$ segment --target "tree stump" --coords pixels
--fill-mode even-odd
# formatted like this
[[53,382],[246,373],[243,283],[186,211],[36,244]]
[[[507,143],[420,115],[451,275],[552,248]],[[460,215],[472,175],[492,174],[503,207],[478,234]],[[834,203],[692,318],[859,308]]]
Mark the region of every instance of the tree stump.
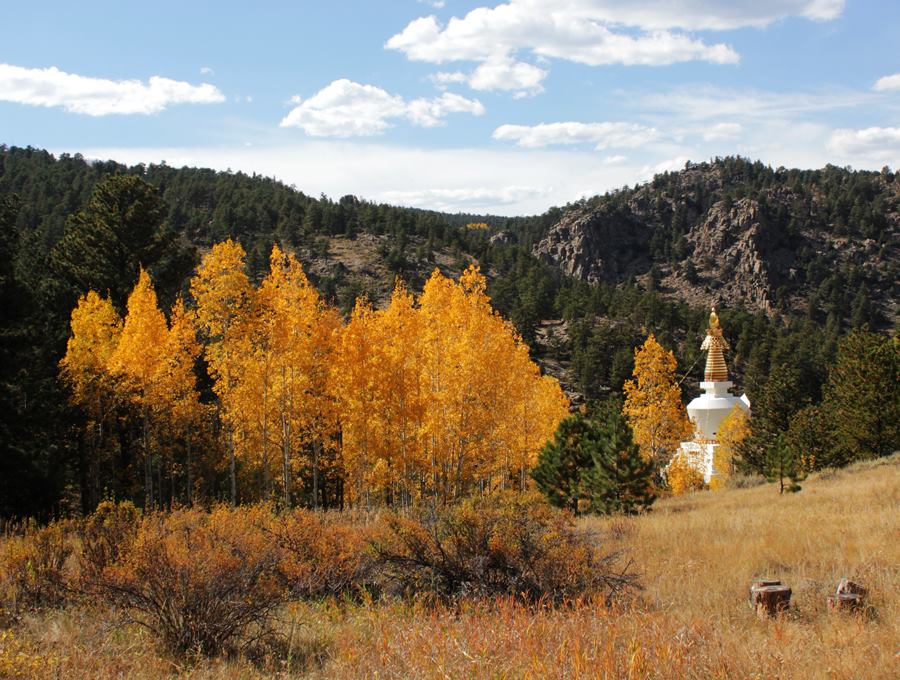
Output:
[[750,589],[750,604],[760,619],[774,618],[789,607],[792,592],[791,588],[776,580],[762,580],[754,583]]
[[835,595],[828,596],[827,601],[829,609],[834,612],[849,611],[855,612],[861,611],[864,607],[868,591],[864,586],[845,578],[839,582]]

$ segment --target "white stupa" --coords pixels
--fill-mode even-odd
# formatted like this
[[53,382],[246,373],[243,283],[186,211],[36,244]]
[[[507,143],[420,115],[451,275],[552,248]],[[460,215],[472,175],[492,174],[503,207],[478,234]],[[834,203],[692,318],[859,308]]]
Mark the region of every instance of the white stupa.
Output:
[[688,458],[701,468],[707,484],[717,473],[714,466],[714,450],[718,446],[717,435],[721,423],[733,410],[736,405],[749,414],[750,404],[746,394],[738,398],[729,392],[734,383],[728,380],[728,373],[724,355],[729,346],[722,333],[717,315],[713,306],[706,336],[700,348],[708,352],[703,381],[700,386],[704,393],[690,402],[687,407],[688,416],[694,425],[694,439],[689,442],[682,442],[681,449]]

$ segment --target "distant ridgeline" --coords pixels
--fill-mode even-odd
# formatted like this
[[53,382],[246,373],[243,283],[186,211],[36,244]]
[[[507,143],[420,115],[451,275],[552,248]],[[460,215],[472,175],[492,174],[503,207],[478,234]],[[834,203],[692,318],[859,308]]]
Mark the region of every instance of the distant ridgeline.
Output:
[[[251,277],[261,281],[273,244],[295,253],[325,299],[347,315],[361,294],[384,306],[397,275],[417,292],[435,267],[455,277],[475,260],[487,276],[491,303],[516,325],[544,369],[558,377],[572,398],[600,399],[620,391],[633,366],[633,350],[650,332],[674,351],[684,374],[699,360],[696,337],[704,331],[709,303],[717,302],[733,351],[729,358],[737,384],[754,400],[774,369],[789,365],[798,404],[817,402],[840,338],[852,328],[893,329],[897,317],[899,178],[890,172],[856,172],[831,166],[819,171],[776,170],[735,157],[687,166],[685,170],[657,176],[650,182],[523,218],[446,213],[380,205],[349,196],[336,200],[310,197],[278,181],[258,175],[156,165],[131,167],[31,149],[0,147],[0,394],[0,515],[45,514],[76,505],[86,468],[77,434],[84,415],[68,405],[58,379],[58,364],[65,352],[70,311],[89,288],[107,293],[120,315],[142,264],[151,272],[164,308],[185,291],[202,253],[214,243],[232,237],[243,244]],[[686,399],[697,394],[696,370],[683,384]],[[201,365],[201,390],[209,398],[212,386]],[[142,181],[104,182],[113,175],[132,176]],[[227,478],[221,477],[221,493],[227,496]]]

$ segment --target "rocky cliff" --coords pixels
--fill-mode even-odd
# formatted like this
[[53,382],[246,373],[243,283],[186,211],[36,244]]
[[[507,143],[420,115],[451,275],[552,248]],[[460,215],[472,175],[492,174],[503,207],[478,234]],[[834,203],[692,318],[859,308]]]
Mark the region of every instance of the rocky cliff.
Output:
[[681,172],[658,176],[651,183],[573,205],[532,249],[535,256],[584,281],[616,284],[634,280],[694,304],[742,305],[770,313],[818,310],[824,315],[839,308],[850,314],[855,300],[867,298],[881,324],[894,324],[898,317],[898,282],[900,269],[900,177],[889,172],[859,173],[837,168],[814,171],[777,171],[729,158],[726,162],[691,165]]

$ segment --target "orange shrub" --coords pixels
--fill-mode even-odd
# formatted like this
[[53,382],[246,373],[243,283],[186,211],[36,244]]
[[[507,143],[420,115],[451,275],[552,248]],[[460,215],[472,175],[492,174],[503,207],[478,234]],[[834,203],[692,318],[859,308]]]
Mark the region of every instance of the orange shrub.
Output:
[[388,516],[386,533],[375,543],[375,549],[389,583],[404,595],[424,594],[442,598],[472,595],[478,597],[507,595],[533,602],[546,599],[558,601],[587,594],[604,593],[608,598],[636,584],[632,574],[613,571],[616,555],[602,556],[586,535],[576,532],[571,515],[551,507],[537,494],[499,494],[470,499],[440,512],[425,512],[414,518]]
[[26,607],[58,606],[64,602],[69,591],[68,576],[65,571],[67,561],[72,552],[72,522],[63,519],[40,528],[33,524],[23,525],[20,535],[8,537],[0,546],[0,602],[12,615]]
[[272,532],[283,553],[280,570],[295,597],[306,599],[333,596],[360,591],[372,585],[374,561],[372,553],[368,548],[368,532],[361,527],[338,521],[332,516],[299,509],[279,519],[273,524]]
[[211,512],[181,508],[167,514],[150,514],[141,521],[132,544],[123,551],[118,562],[104,568],[94,584],[109,602],[128,612],[130,619],[154,632],[170,650],[178,652],[192,651],[212,655],[236,650],[244,634],[252,627],[264,630],[273,611],[287,599],[279,573],[280,550],[265,529],[272,521],[271,511],[264,506],[234,510],[217,506]]
[[129,549],[136,536],[141,513],[130,501],[118,503],[110,501],[102,501],[95,511],[81,522],[79,533],[81,545],[81,552],[79,562],[82,585],[89,589],[94,582],[100,577],[105,569],[116,562],[121,554]]

